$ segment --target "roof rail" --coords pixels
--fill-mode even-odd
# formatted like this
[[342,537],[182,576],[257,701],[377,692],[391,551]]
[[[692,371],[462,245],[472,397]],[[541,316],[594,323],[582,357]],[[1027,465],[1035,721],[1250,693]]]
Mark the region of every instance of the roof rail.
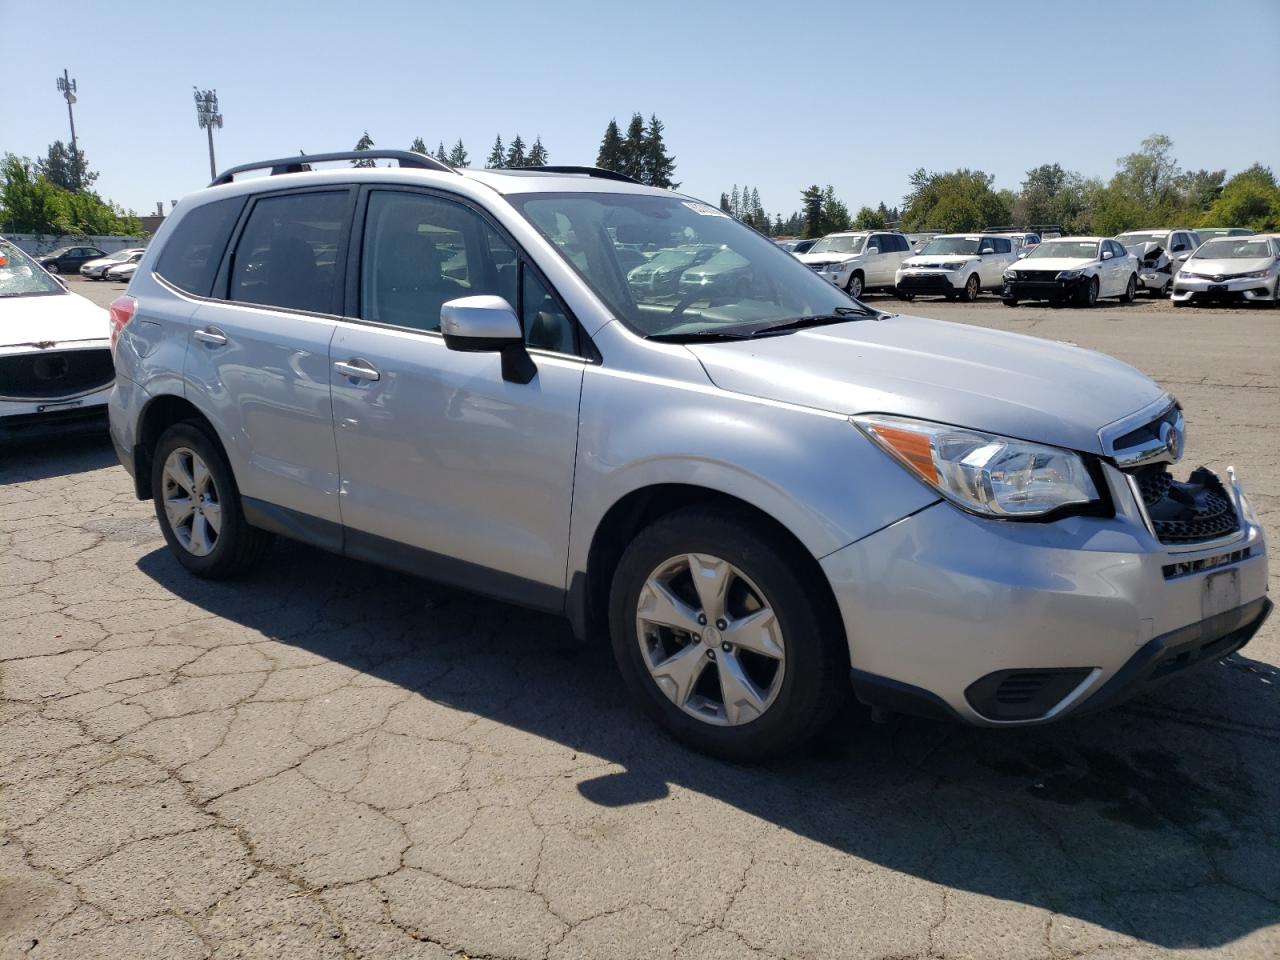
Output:
[[455,173],[456,169],[441,161],[428,155],[411,151],[370,149],[362,151],[347,151],[321,154],[303,155],[244,164],[223,171],[208,186],[215,186],[231,183],[236,175],[253,170],[270,168],[272,175],[309,171],[311,163],[351,160],[395,159],[400,167],[405,167]]
[[588,166],[558,165],[540,165],[518,168],[524,170],[530,170],[550,173],[577,174],[598,178],[638,184],[642,183],[631,176],[619,172]]

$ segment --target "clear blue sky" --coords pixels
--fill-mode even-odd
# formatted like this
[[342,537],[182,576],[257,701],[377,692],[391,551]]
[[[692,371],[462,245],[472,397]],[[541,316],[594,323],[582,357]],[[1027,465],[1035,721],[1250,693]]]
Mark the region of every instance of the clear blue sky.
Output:
[[997,186],[1016,187],[1027,169],[1046,161],[1102,177],[1147,134],[1168,133],[1182,167],[1239,170],[1257,160],[1280,169],[1280,0],[1048,2],[772,3],[745,2],[429,2],[134,2],[46,8],[15,0],[0,0],[0,55],[5,93],[0,111],[0,150],[38,156],[53,139],[69,139],[66,110],[53,82],[66,65],[78,81],[77,132],[105,196],[143,213],[207,183],[207,144],[195,121],[192,85],[217,88],[227,125],[215,134],[219,167],[286,154],[351,148],[366,127],[378,146],[405,148],[419,134],[430,146],[463,138],[474,164],[482,164],[496,133],[542,138],[555,163],[592,163],[606,122],[639,111],[661,117],[683,190],[713,201],[736,182],[757,186],[767,211],[791,212],[806,184],[832,184],[849,207],[899,202],[913,169],[979,168],[995,175]]

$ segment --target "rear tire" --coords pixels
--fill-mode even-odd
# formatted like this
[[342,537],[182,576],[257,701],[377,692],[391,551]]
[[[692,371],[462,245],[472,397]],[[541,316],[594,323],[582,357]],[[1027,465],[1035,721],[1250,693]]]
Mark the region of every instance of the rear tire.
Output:
[[[625,686],[640,707],[669,734],[696,750],[731,761],[755,762],[796,750],[829,722],[848,696],[848,652],[838,616],[809,573],[812,563],[797,545],[740,510],[722,507],[690,507],[665,516],[642,530],[626,548],[612,579],[609,606],[611,643]],[[748,635],[733,630],[767,609],[773,616],[762,621],[776,626],[778,660],[761,659],[746,642],[737,647],[729,640]],[[684,630],[654,623],[659,597],[658,584],[682,603]],[[742,671],[747,670],[758,698],[726,697],[722,681],[741,692]],[[715,582],[730,585],[718,592],[725,600],[720,610],[693,590],[700,581],[711,598]],[[702,579],[719,570],[724,579]],[[734,607],[734,603],[757,602],[758,606]],[[697,616],[709,621],[700,628]]]
[[152,457],[152,489],[157,517],[168,546],[181,564],[190,572],[205,579],[226,579],[243,573],[255,566],[268,551],[274,539],[269,532],[253,527],[245,519],[240,495],[230,467],[209,425],[195,419],[173,424],[162,434]]

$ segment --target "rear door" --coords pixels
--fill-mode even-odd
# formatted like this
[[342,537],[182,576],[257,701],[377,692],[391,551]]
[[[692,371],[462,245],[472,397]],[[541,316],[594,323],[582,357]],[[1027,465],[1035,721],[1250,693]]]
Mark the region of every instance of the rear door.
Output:
[[215,285],[214,299],[200,303],[193,314],[185,370],[192,401],[208,412],[226,449],[249,510],[283,508],[331,522],[329,547],[339,546],[338,470],[329,383],[329,345],[340,309],[354,189],[324,187],[254,195],[242,217]]

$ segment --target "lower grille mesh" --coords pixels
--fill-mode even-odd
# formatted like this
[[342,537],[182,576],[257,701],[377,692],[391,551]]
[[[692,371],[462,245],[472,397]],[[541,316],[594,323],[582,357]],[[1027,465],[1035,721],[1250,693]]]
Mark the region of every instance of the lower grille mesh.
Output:
[[1204,467],[1197,468],[1185,482],[1174,480],[1163,465],[1152,465],[1134,471],[1135,480],[1158,539],[1165,544],[1193,543],[1220,538],[1240,530],[1239,521],[1230,498],[1217,476]]

